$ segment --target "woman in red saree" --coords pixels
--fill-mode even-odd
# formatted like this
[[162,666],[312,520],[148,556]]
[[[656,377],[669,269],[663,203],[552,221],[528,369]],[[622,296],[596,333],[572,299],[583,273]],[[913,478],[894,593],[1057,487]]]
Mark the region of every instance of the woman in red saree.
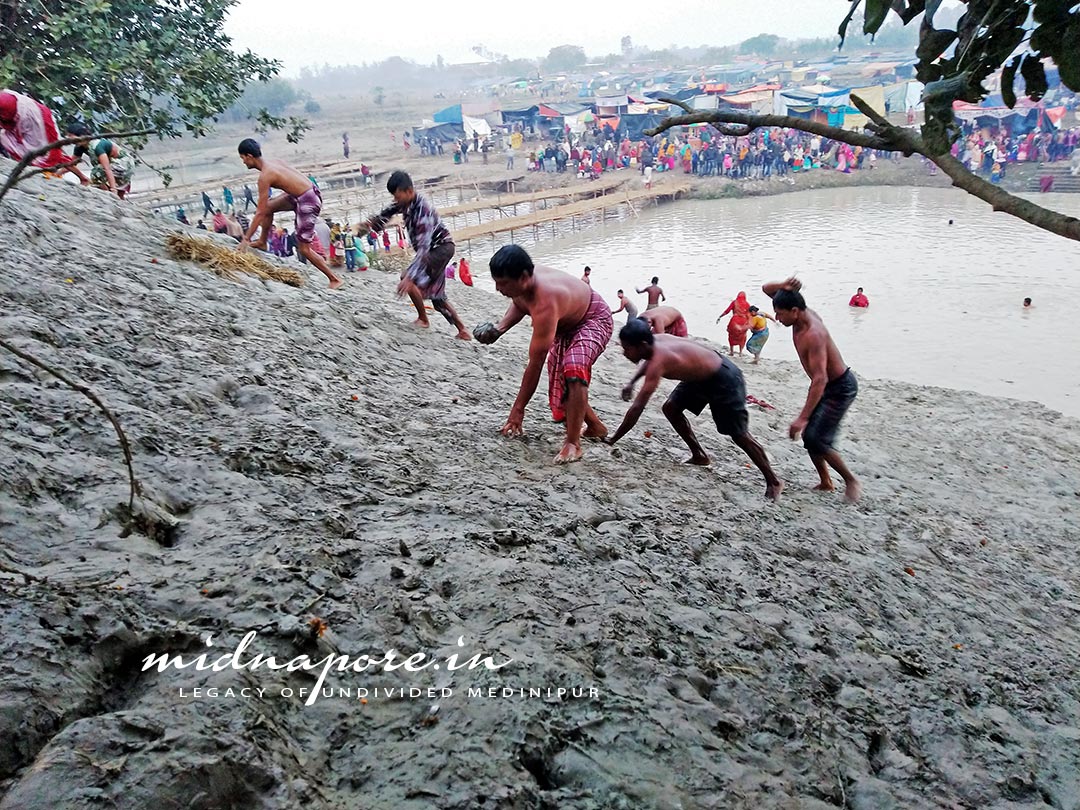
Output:
[[[0,148],[14,160],[19,160],[29,153],[61,139],[52,114],[46,106],[27,96],[5,89],[0,89]],[[74,165],[74,159],[57,147],[31,161],[34,167],[53,170],[61,174],[66,168],[74,172],[85,184],[89,182],[83,173]]]
[[727,327],[730,356],[734,356],[734,349],[737,345],[741,356],[747,339],[747,334],[750,325],[749,304],[744,291],[740,291],[737,296],[721,314],[717,319],[717,324],[727,313],[733,313]]

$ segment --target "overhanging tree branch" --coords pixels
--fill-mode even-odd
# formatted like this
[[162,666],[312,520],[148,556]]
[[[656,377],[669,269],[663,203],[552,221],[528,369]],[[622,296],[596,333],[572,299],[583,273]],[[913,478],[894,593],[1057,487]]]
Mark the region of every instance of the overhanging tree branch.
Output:
[[756,114],[739,111],[710,112],[694,111],[684,103],[665,97],[658,97],[658,101],[674,104],[688,111],[687,115],[669,117],[654,129],[645,131],[649,135],[657,135],[673,127],[697,123],[732,124],[739,125],[744,128],[736,133],[723,133],[728,134],[746,135],[758,128],[792,128],[837,140],[843,140],[834,133],[843,132],[851,139],[845,142],[867,148],[886,150],[890,148],[884,140],[870,135],[842,130],[823,124],[791,116],[784,116],[769,114]]
[[658,98],[686,110],[689,114],[669,117],[645,135],[655,136],[674,127],[700,123],[735,124],[742,128],[737,131],[718,127],[723,134],[745,135],[761,127],[794,129],[856,146],[880,150],[922,155],[940,168],[952,180],[953,185],[990,204],[994,210],[1009,214],[1049,232],[1080,242],[1080,220],[1018,197],[985,180],[969,170],[948,152],[936,156],[918,132],[892,124],[856,94],[850,94],[851,103],[871,121],[865,126],[869,134],[846,130],[796,117],[765,114],[761,115],[737,111],[710,112],[694,111],[686,104],[670,98]]
[[[26,168],[36,159],[55,149],[79,143],[85,140],[99,138],[120,138],[154,134],[158,131],[151,128],[137,131],[119,132],[110,132],[80,136],[75,136],[61,139],[29,152],[18,162],[8,177],[4,185],[0,190],[0,200],[21,181],[42,171],[36,170],[25,172]],[[62,169],[69,167],[78,161],[71,161],[58,167]]]

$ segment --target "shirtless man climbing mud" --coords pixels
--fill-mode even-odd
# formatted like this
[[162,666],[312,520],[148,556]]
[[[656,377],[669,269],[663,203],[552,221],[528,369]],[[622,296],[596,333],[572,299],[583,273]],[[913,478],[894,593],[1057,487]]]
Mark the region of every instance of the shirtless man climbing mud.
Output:
[[793,327],[793,341],[804,369],[811,381],[805,404],[799,415],[789,426],[789,437],[794,440],[802,433],[804,444],[821,479],[815,489],[829,491],[834,489],[828,467],[841,475],[845,483],[845,498],[852,503],[861,496],[861,484],[850,471],[834,447],[841,421],[857,395],[858,387],[855,375],[845,363],[823,322],[816,312],[808,309],[801,293],[801,282],[792,276],[787,281],[766,283],[761,290],[772,299],[777,322]]
[[[281,160],[263,158],[260,145],[249,137],[241,142],[238,149],[241,159],[247,168],[259,170],[257,210],[239,246],[240,251],[252,247],[265,250],[275,213],[290,210],[295,211],[295,234],[298,251],[330,280],[329,289],[337,289],[344,282],[329,267],[324,258],[314,250],[315,227],[322,205],[320,192],[309,179]],[[271,200],[270,188],[284,192]],[[261,228],[259,242],[251,242],[252,237]]]
[[566,423],[565,444],[555,458],[555,463],[573,462],[582,458],[581,437],[602,438],[607,435],[607,429],[588,403],[588,390],[593,365],[606,348],[613,331],[613,321],[609,308],[599,294],[579,279],[555,269],[535,266],[527,252],[518,245],[506,245],[493,255],[489,265],[498,292],[513,300],[499,324],[484,324],[474,329],[474,335],[480,343],[492,344],[527,315],[531,316],[533,331],[527,363],[518,394],[502,432],[506,436],[521,436],[525,407],[535,392],[546,360],[549,378],[549,404],[554,421]]
[[623,400],[630,401],[635,382],[644,376],[645,382],[615,433],[604,442],[612,446],[635,426],[662,379],[671,379],[680,381],[663,405],[663,413],[692,452],[687,464],[706,466],[711,463],[685,415],[687,410],[699,415],[708,404],[718,432],[729,437],[750,459],[764,476],[766,483],[765,498],[777,501],[784,486],[771,467],[765,451],[750,433],[745,384],[741,370],[731,361],[695,342],[664,334],[654,334],[644,317],[630,320],[621,330],[619,336],[624,355],[638,366],[635,375],[622,391]]

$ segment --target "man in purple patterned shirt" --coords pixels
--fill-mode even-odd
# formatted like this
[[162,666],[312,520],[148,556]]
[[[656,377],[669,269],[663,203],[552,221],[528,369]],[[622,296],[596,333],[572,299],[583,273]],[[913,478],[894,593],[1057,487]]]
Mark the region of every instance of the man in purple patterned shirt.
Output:
[[429,323],[424,304],[424,297],[431,300],[433,308],[458,330],[457,339],[470,340],[472,336],[447,300],[445,290],[445,270],[455,252],[454,242],[432,203],[416,193],[410,176],[402,170],[396,170],[387,181],[387,189],[394,198],[394,203],[358,227],[357,235],[361,236],[370,230],[384,230],[391,217],[401,214],[416,256],[402,275],[398,288],[398,295],[408,294],[418,314],[417,325],[427,328]]

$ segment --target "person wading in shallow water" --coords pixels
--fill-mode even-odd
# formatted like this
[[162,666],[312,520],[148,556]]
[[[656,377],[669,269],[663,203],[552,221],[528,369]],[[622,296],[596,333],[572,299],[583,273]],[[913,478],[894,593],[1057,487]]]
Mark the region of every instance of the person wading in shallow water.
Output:
[[[251,138],[242,141],[237,149],[246,168],[259,170],[257,210],[239,245],[240,251],[252,247],[265,250],[272,227],[274,213],[290,210],[295,212],[295,233],[298,251],[328,277],[330,290],[338,288],[344,282],[329,267],[324,258],[314,250],[315,226],[323,203],[318,188],[299,172],[280,160],[264,158],[259,144]],[[270,199],[270,188],[278,188],[284,193]],[[261,229],[259,242],[251,242],[251,237]]]
[[621,330],[619,336],[624,355],[638,366],[635,375],[621,392],[625,402],[631,399],[635,382],[644,376],[645,382],[616,432],[604,442],[612,446],[636,425],[647,404],[662,379],[680,380],[662,407],[664,414],[692,452],[688,464],[709,465],[709,458],[699,443],[685,414],[688,409],[697,415],[708,405],[718,432],[729,436],[747,455],[762,473],[766,482],[766,499],[777,500],[784,486],[771,468],[765,451],[750,434],[744,379],[740,369],[731,360],[726,360],[718,353],[691,341],[663,334],[654,335],[644,317],[630,320]]
[[513,300],[499,325],[483,324],[474,329],[474,335],[481,343],[492,344],[527,315],[531,316],[533,333],[529,348],[528,361],[517,397],[501,433],[505,436],[520,436],[526,406],[536,389],[546,360],[549,379],[549,404],[554,421],[566,423],[565,444],[555,458],[556,463],[574,462],[582,458],[581,437],[602,438],[607,435],[607,429],[588,403],[588,388],[594,363],[606,348],[613,331],[613,320],[609,309],[601,296],[577,278],[552,268],[535,267],[528,253],[518,245],[507,245],[495,253],[488,264],[498,292]]
[[802,434],[804,443],[821,481],[814,489],[832,491],[834,487],[829,471],[830,467],[841,475],[845,483],[845,498],[852,503],[861,496],[861,484],[848,468],[834,446],[842,419],[857,395],[858,387],[855,375],[845,363],[822,320],[814,311],[808,309],[801,293],[801,282],[792,276],[785,281],[765,283],[761,290],[772,299],[776,321],[793,328],[793,341],[804,369],[811,381],[804,408],[789,427],[789,437],[794,440]]
[[647,293],[648,297],[647,309],[652,309],[658,306],[660,301],[667,301],[662,289],[658,285],[658,277],[653,277],[650,284],[643,289],[636,289],[637,294]]

